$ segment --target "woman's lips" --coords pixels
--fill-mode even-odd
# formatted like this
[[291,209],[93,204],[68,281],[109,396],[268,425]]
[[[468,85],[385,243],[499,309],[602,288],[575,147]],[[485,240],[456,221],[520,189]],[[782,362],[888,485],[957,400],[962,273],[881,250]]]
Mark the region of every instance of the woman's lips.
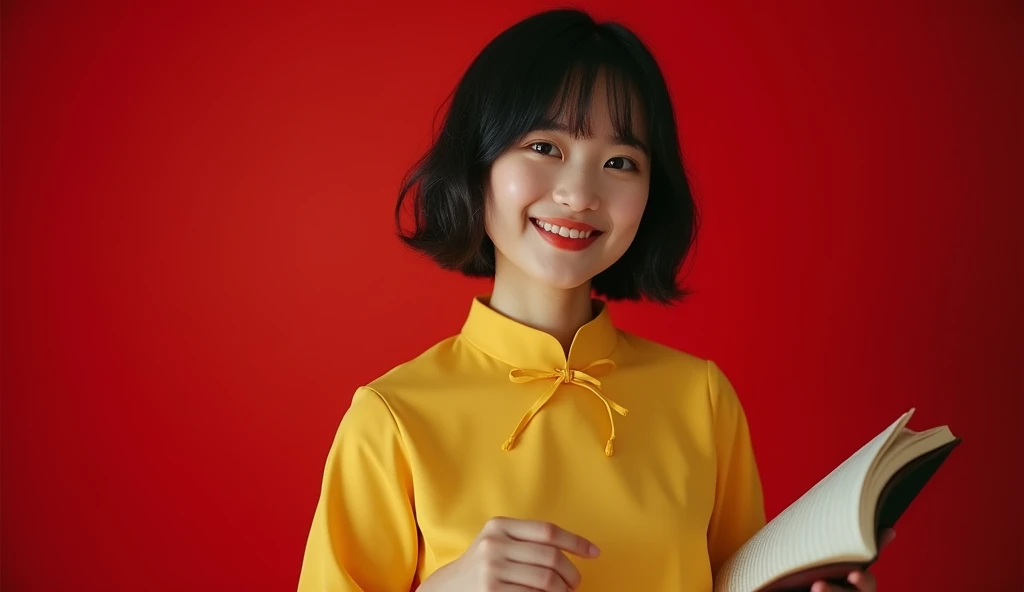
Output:
[[602,233],[594,227],[584,223],[558,218],[531,218],[534,227],[542,237],[555,247],[565,250],[576,251],[582,250],[593,244]]

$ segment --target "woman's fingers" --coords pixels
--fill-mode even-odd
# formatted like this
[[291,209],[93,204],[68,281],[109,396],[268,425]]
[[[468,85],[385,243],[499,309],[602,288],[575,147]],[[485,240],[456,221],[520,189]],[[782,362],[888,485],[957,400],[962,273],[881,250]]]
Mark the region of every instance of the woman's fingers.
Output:
[[818,581],[813,584],[810,592],[849,592],[851,588],[859,592],[876,592],[877,588],[877,584],[874,575],[866,571],[854,571],[848,575],[847,580],[851,586],[840,586],[829,584],[824,581]]
[[547,522],[498,518],[493,518],[488,523],[487,527],[497,529],[507,536],[516,540],[542,544],[555,547],[582,557],[595,557],[600,553],[595,545],[583,537],[561,528],[554,524]]
[[512,562],[539,566],[553,571],[561,577],[569,589],[574,589],[580,586],[581,576],[577,568],[566,556],[562,551],[555,547],[537,543],[520,541],[509,546],[506,557]]

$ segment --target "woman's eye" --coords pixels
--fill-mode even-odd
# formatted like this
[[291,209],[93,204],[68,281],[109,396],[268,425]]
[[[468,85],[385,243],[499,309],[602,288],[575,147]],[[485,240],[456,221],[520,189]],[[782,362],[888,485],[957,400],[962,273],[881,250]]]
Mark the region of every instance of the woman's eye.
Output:
[[535,142],[530,144],[530,148],[534,151],[540,154],[552,156],[560,156],[560,152],[558,150],[553,144],[546,142]]
[[638,168],[635,162],[628,158],[622,157],[616,157],[606,161],[606,166],[617,169],[626,170],[635,170]]

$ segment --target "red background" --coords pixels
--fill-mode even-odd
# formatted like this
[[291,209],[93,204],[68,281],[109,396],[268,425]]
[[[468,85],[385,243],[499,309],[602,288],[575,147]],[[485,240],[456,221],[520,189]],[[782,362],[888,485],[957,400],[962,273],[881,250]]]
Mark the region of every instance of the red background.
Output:
[[[327,448],[355,387],[459,329],[471,297],[489,286],[445,273],[405,250],[392,235],[391,211],[400,176],[427,143],[434,113],[476,51],[500,30],[547,2],[479,3],[463,0],[396,7],[390,3],[304,5],[5,2],[2,15],[3,181],[2,587],[6,591],[99,590],[293,590]],[[607,1],[586,6],[636,27],[663,63],[677,105],[684,147],[704,213],[704,225],[688,282],[698,292],[687,304],[666,312],[653,305],[614,305],[613,314],[623,328],[717,360],[734,381],[750,415],[772,516],[902,411],[917,406],[913,428],[947,423],[966,441],[900,523],[900,535],[875,568],[885,590],[1018,589],[1022,574],[1020,497],[1010,482],[1019,468],[1022,383],[1020,109],[1020,5],[972,2],[951,10],[933,3],[838,7],[809,1],[778,8],[699,3],[671,7]]]

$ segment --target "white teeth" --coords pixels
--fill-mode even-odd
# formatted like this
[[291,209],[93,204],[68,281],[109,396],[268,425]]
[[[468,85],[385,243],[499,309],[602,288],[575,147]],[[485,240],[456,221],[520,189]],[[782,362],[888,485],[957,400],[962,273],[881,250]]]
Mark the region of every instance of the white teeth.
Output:
[[593,231],[582,231],[575,229],[570,229],[537,220],[535,220],[535,224],[546,231],[568,238],[578,238],[582,239],[589,238]]

